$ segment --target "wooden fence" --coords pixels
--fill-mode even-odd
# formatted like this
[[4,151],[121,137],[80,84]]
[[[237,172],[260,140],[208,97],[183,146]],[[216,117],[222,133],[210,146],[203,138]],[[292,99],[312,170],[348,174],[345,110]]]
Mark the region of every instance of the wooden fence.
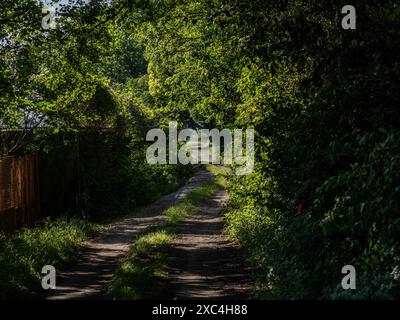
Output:
[[34,155],[26,155],[22,157],[8,157],[0,158],[0,230],[10,232],[22,227],[33,225],[39,218],[40,212],[39,184],[38,183],[38,158]]

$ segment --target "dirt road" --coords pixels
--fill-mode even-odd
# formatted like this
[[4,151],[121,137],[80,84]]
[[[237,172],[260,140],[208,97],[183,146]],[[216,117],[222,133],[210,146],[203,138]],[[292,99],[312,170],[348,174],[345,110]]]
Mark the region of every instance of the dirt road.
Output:
[[169,207],[175,205],[183,200],[188,193],[205,181],[211,178],[212,174],[204,170],[198,170],[195,175],[184,187],[173,193],[163,197],[154,203],[135,214],[109,226],[106,232],[85,244],[78,253],[79,257],[78,261],[68,271],[61,271],[57,270],[57,289],[43,292],[39,294],[40,298],[52,300],[77,299],[102,299],[105,286],[112,276],[114,272],[119,266],[122,259],[127,253],[132,245],[139,235],[153,227],[165,219],[162,212]]

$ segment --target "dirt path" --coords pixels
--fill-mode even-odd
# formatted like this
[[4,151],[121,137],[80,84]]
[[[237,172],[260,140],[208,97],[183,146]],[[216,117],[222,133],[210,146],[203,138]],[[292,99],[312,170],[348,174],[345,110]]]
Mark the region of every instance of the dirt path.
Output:
[[87,243],[79,252],[79,258],[76,264],[71,267],[69,271],[61,272],[57,272],[57,289],[45,292],[43,298],[51,300],[74,299],[101,299],[104,293],[104,287],[111,278],[113,273],[118,267],[122,259],[126,254],[137,237],[143,232],[155,226],[164,219],[162,212],[169,207],[177,204],[191,191],[203,182],[211,178],[212,174],[204,170],[198,170],[193,178],[183,187],[176,192],[163,197],[151,205],[145,208],[133,216],[125,218],[109,227],[103,234]]
[[170,252],[170,282],[163,296],[175,299],[243,299],[250,298],[252,285],[250,271],[243,256],[238,247],[229,242],[223,234],[224,218],[222,214],[223,205],[227,198],[227,191],[221,190],[201,206],[192,217],[186,220],[182,225],[179,233]]

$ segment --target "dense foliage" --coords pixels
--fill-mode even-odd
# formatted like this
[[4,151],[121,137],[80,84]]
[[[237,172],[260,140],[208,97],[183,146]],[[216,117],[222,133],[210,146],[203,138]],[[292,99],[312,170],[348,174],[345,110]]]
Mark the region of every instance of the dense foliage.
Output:
[[[104,223],[114,220],[123,214],[132,213],[134,209],[178,188],[192,173],[192,168],[180,166],[158,166],[148,165],[145,158],[145,133],[151,128],[159,125],[151,109],[152,98],[147,89],[147,65],[140,42],[133,36],[130,18],[116,19],[121,12],[104,1],[44,1],[58,6],[57,28],[44,30],[41,24],[47,13],[42,13],[43,1],[29,0],[6,0],[0,2],[0,156],[33,153],[39,154],[39,175],[42,217],[52,217],[32,229],[21,230],[13,234],[0,234],[0,299],[15,297],[31,297],[32,292],[39,288],[42,266],[49,264],[58,268],[74,260],[77,246],[94,234],[98,227],[93,221]],[[68,219],[64,216],[77,217]]]
[[191,169],[174,166],[150,166],[145,162],[146,131],[159,125],[152,110],[152,98],[147,89],[146,61],[144,57],[143,46],[132,32],[133,28],[132,17],[120,18],[121,10],[111,6],[105,1],[61,1],[45,2],[57,6],[58,11],[55,29],[42,30],[41,24],[46,15],[41,13],[43,5],[34,0],[6,1],[1,3],[0,58],[1,73],[0,102],[0,155],[5,155],[35,152],[40,155],[40,184],[43,214],[53,216],[78,213],[86,216],[107,215],[125,212],[135,206],[144,204],[177,188],[191,173]]
[[[370,1],[354,1],[358,17],[356,30],[343,30],[341,24],[343,3],[331,2],[269,1],[166,1],[164,9],[152,14],[140,29],[148,62],[149,89],[156,102],[161,100],[167,112],[182,120],[221,127],[253,127],[256,131],[256,171],[247,177],[232,179],[230,187],[231,201],[228,224],[229,233],[248,249],[259,272],[258,280],[261,296],[275,298],[393,298],[399,295],[398,269],[399,257],[399,129],[399,61],[397,55],[399,48],[399,8],[395,0],[380,4]],[[353,264],[357,269],[358,290],[344,291],[340,286],[342,266]]]
[[[41,16],[35,0],[2,1],[0,37],[0,120],[9,127],[18,128],[28,119],[42,119],[51,133],[82,131],[83,127],[114,130],[129,140],[139,158],[145,144],[143,140],[147,128],[165,125],[171,119],[179,121],[181,125],[226,128],[254,128],[256,133],[256,170],[246,177],[232,177],[229,186],[231,201],[228,216],[228,233],[247,248],[257,271],[260,296],[271,298],[394,298],[399,296],[400,173],[399,90],[400,8],[397,1],[356,0],[352,2],[357,11],[357,30],[344,30],[341,25],[343,2],[330,0],[312,1],[286,0],[194,0],[137,1],[133,0],[91,1],[87,5],[65,6],[57,29],[44,32],[38,26]],[[357,271],[357,290],[343,291],[340,286],[342,266],[353,264]],[[150,169],[145,165],[133,168],[131,160],[121,160],[127,168],[117,175],[123,180],[133,175],[150,182],[158,173],[142,178]],[[11,143],[2,150],[14,151],[15,144]]]

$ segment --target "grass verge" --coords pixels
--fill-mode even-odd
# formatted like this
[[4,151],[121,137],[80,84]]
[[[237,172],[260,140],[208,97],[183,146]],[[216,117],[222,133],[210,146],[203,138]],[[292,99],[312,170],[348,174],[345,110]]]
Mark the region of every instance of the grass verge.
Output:
[[120,268],[116,271],[107,287],[107,294],[110,298],[117,299],[150,299],[159,296],[165,286],[168,275],[168,250],[171,246],[177,231],[178,224],[188,217],[198,205],[210,197],[224,185],[224,181],[221,177],[216,177],[199,186],[199,187],[190,192],[182,203],[176,206],[171,207],[164,212],[166,216],[166,220],[158,226],[156,230],[141,236],[134,244]]
[[68,262],[74,261],[76,255],[76,250],[84,241],[98,233],[101,229],[100,225],[85,220],[72,218],[62,218],[52,221],[46,220],[39,226],[29,229],[24,229],[10,235],[0,233],[0,299],[13,298],[28,298],[32,297],[34,292],[39,288],[41,280],[41,270],[43,266],[48,265],[59,266]]

